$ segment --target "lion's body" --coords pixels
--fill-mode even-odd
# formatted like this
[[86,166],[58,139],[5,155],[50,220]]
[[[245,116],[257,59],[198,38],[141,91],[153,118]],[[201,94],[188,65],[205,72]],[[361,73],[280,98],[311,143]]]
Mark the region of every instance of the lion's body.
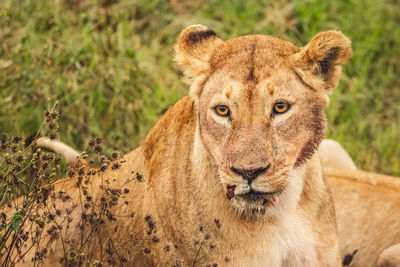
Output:
[[318,152],[320,156],[324,174],[332,191],[336,212],[341,252],[344,266],[368,266],[391,267],[400,266],[400,178],[361,171],[357,171],[355,164],[347,152],[337,141],[326,139],[321,142]]
[[[386,249],[396,244],[400,243],[400,180],[399,178],[353,170],[344,170],[324,169],[324,173],[331,188],[335,204],[340,242],[341,253],[343,256],[350,255],[356,250],[353,260],[350,266],[376,266],[379,255]],[[398,247],[397,250],[391,253],[391,261],[400,264],[400,251]],[[391,265],[381,265],[384,266],[399,266],[395,264]]]
[[[398,263],[400,232],[399,218],[400,204],[400,182],[398,178],[385,176],[361,171],[343,170],[328,168],[324,168],[323,172],[331,189],[334,198],[340,241],[341,258],[343,259],[357,250],[350,262],[350,266],[375,266],[380,263],[384,266],[398,266],[392,262]],[[147,176],[144,166],[144,158],[143,147],[140,147],[124,156],[126,162],[121,170],[111,172],[111,174],[120,177],[130,177],[130,170],[136,170]],[[130,203],[121,214],[135,210],[137,218],[141,218],[149,213],[142,208],[141,204],[144,197],[144,184],[135,182],[126,184],[126,188],[131,189]],[[115,236],[115,232],[110,229],[104,229],[102,233],[104,236],[111,235],[120,239],[128,232],[137,232],[137,229],[145,228],[144,220],[138,220],[133,224],[128,220],[122,220],[125,224],[121,227],[125,230],[117,232],[120,236]],[[57,265],[64,254],[59,242],[55,242],[48,247],[50,252],[46,259],[46,264]],[[71,198],[77,200],[79,193],[75,185],[77,180],[73,179],[57,186],[71,193]],[[103,178],[97,177],[91,181],[93,193],[101,195],[100,185],[102,180],[106,180],[107,174]],[[250,254],[253,258],[242,257],[243,264],[262,259],[254,256],[257,249],[264,249],[261,242]],[[134,257],[135,266],[143,266],[149,263],[143,253],[139,253],[139,257]],[[25,265],[20,262],[18,266],[32,266],[30,259],[33,257],[34,249],[25,256]],[[378,262],[378,258],[381,253],[388,254],[387,260]],[[80,211],[75,214],[74,222],[79,221]],[[66,209],[65,203],[58,203],[60,209]],[[197,237],[200,233],[197,228],[192,234]],[[171,257],[164,251],[160,251],[161,255]],[[257,231],[257,235],[249,238],[258,238],[262,236]],[[220,217],[220,213],[216,210],[216,217]],[[171,218],[165,218],[166,222],[171,222]],[[208,217],[212,221],[212,217],[205,215],[202,219]],[[98,249],[98,243],[92,247]],[[184,225],[193,224],[186,221]],[[262,264],[255,264],[252,266],[262,266]],[[80,236],[80,231],[76,231],[77,235]],[[97,256],[94,248],[93,255]],[[392,214],[388,218],[385,214]],[[213,221],[210,228],[214,228]],[[249,248],[247,241],[245,248]],[[270,244],[265,245],[270,249]],[[189,259],[194,256],[189,254]],[[71,234],[68,238],[74,238]],[[167,210],[172,206],[168,205]],[[391,264],[385,265],[388,261]]]
[[[317,149],[326,129],[325,109],[330,89],[336,86],[341,72],[341,66],[351,55],[350,41],[340,32],[330,31],[318,34],[303,49],[272,36],[254,35],[235,38],[224,42],[211,30],[201,25],[195,25],[183,30],[178,42],[176,59],[194,79],[190,94],[173,105],[150,132],[143,145],[124,157],[125,162],[80,180],[78,174],[62,186],[73,199],[64,203],[63,197],[54,200],[54,204],[46,204],[51,209],[60,209],[66,214],[55,219],[57,223],[67,219],[69,227],[62,228],[58,237],[47,244],[47,255],[44,259],[46,266],[58,263],[63,255],[73,257],[84,252],[88,260],[99,259],[104,263],[165,266],[173,265],[190,266],[203,266],[217,264],[223,266],[341,266],[335,212],[330,192],[323,176]],[[91,229],[95,229],[96,238],[92,238],[90,244],[85,244],[86,237],[91,235]],[[101,212],[88,212],[96,205],[102,207]],[[105,216],[105,220],[97,220],[99,213]],[[141,179],[133,179],[139,171]],[[59,182],[55,189],[56,193],[61,186]],[[27,263],[33,255],[26,255]],[[77,180],[84,186],[76,187]],[[87,245],[84,250],[75,249]],[[54,224],[50,222],[45,231]]]

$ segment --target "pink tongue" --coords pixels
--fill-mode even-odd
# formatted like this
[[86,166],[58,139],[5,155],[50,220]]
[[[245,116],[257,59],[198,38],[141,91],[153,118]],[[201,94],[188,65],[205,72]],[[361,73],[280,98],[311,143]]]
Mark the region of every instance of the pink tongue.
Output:
[[231,200],[235,195],[235,190],[236,186],[234,185],[227,185],[227,190],[226,194],[229,200]]

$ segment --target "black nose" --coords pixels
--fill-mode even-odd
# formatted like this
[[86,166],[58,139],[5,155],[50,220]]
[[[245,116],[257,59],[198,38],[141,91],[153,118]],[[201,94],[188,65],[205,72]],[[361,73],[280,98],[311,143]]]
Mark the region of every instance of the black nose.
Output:
[[257,168],[253,169],[241,169],[233,167],[231,167],[231,170],[236,173],[240,175],[246,180],[248,181],[248,184],[251,184],[253,180],[254,180],[261,174],[269,169],[270,165],[269,163],[266,167]]

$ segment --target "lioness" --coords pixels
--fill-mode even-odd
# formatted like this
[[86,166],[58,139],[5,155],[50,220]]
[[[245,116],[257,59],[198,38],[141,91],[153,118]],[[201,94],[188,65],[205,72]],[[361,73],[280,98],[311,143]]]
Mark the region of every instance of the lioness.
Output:
[[[87,225],[81,222],[83,208],[80,204],[88,193],[84,190],[91,190],[93,197],[90,201],[104,203],[108,200],[98,193],[105,188],[125,188],[126,200],[107,209],[107,215],[111,214],[110,222],[100,221],[101,226],[95,229],[99,238],[93,239],[85,253],[106,263],[165,266],[175,265],[202,266],[217,264],[224,266],[341,266],[334,208],[329,190],[323,177],[319,158],[316,151],[326,129],[325,109],[330,91],[338,82],[342,65],[351,55],[351,42],[339,31],[320,32],[302,49],[288,42],[271,36],[259,35],[242,36],[223,42],[213,31],[200,24],[187,27],[180,35],[176,49],[176,60],[194,80],[189,94],[171,107],[150,132],[143,145],[125,156],[123,163],[93,175],[83,191],[76,188],[77,179],[60,181],[56,186],[69,194],[71,201],[54,200],[54,209],[68,210],[65,215],[69,228],[60,230],[61,238],[52,238],[51,232],[43,243],[47,244],[46,256],[41,259],[47,265],[66,261],[65,257],[73,248],[85,242]],[[142,182],[131,179],[133,170],[141,174]],[[29,265],[33,253],[27,253],[25,262]],[[113,217],[123,217],[128,219],[114,222]],[[109,189],[108,193],[113,197],[116,191]],[[118,252],[109,257],[109,251]],[[143,241],[138,247],[137,239]],[[134,234],[139,229],[138,237]]]

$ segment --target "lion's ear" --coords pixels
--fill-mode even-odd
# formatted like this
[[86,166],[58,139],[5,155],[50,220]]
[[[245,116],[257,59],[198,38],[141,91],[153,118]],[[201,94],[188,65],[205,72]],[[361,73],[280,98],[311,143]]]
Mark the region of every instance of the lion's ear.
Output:
[[296,72],[302,79],[306,83],[314,89],[323,88],[328,90],[337,86],[341,72],[341,65],[345,63],[350,57],[352,52],[351,45],[351,41],[339,31],[326,31],[318,34],[304,47],[297,53],[293,57],[294,68]]
[[212,54],[216,47],[217,47],[224,42],[217,37],[216,33],[207,27],[202,25],[191,25],[184,29],[181,33],[176,46],[175,50],[176,52],[175,59],[179,65],[183,66],[185,70],[185,74],[191,77],[195,77],[209,71],[210,67],[209,61]]

